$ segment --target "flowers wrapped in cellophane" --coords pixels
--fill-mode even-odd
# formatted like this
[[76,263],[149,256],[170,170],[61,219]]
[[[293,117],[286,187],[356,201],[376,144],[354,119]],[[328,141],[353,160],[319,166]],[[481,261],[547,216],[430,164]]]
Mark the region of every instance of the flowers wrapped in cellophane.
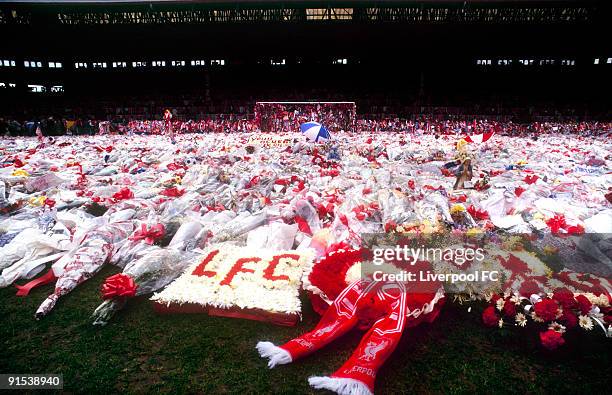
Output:
[[186,251],[196,247],[208,237],[208,231],[204,230],[201,225],[196,222],[188,222],[181,226],[167,248],[162,248],[158,246],[151,246],[147,249],[136,259],[128,263],[123,272],[109,277],[102,286],[102,296],[105,300],[94,312],[92,316],[94,325],[106,325],[117,311],[124,307],[128,297],[138,296],[154,292],[163,288],[179,276],[191,261],[194,254]]
[[55,213],[51,211],[45,211],[40,213],[34,227],[27,228],[17,234],[5,247],[0,250],[0,284],[0,288],[7,287],[19,279],[31,279],[45,269],[46,262],[58,259],[57,252],[68,250],[70,246],[71,233],[63,223],[57,221]]
[[[77,246],[53,265],[53,272],[58,279],[55,285],[55,290],[40,306],[35,315],[37,319],[44,317],[53,309],[60,297],[69,293],[77,286],[95,275],[125,240],[135,227],[131,219],[135,212],[130,209],[115,213],[111,217],[111,221],[87,231]],[[109,218],[102,218],[103,221],[109,221]]]

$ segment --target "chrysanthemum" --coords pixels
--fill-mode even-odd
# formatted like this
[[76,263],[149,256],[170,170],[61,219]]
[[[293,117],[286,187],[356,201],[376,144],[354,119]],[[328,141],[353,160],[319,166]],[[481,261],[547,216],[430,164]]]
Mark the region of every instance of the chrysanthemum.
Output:
[[515,317],[515,320],[518,325],[522,327],[525,327],[527,323],[527,319],[525,315],[521,313],[517,313]]
[[561,333],[565,333],[566,329],[566,327],[556,322],[552,322],[549,326],[548,329],[551,330]]
[[581,315],[579,317],[579,326],[586,330],[592,330],[593,328],[593,323],[592,319],[589,316]]

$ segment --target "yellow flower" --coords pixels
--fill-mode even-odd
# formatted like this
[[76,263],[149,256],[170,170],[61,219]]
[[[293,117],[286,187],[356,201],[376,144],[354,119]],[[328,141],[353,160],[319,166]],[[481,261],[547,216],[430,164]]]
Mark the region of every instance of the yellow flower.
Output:
[[466,236],[471,237],[477,236],[482,234],[484,232],[479,228],[478,228],[474,227],[476,228],[471,228],[466,231]]
[[12,176],[19,177],[29,177],[29,173],[26,171],[22,169],[17,169],[13,171]]
[[175,179],[175,183],[178,184],[182,184],[182,178],[180,176],[176,176]]
[[45,196],[41,196],[37,197],[33,197],[29,199],[29,203],[31,206],[38,207],[39,207],[45,204],[46,198]]
[[465,207],[461,204],[455,204],[451,207],[450,212],[451,214],[455,214],[459,212],[464,212],[466,211]]

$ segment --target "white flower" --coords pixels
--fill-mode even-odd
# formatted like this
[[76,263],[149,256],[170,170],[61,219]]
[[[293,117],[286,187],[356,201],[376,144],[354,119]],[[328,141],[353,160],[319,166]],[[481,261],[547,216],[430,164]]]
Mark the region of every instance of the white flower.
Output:
[[537,316],[535,312],[532,312],[531,314],[531,318],[536,322],[537,322],[541,323],[545,321],[541,319],[541,318]]
[[[278,276],[285,275],[288,279],[271,280],[264,278],[264,271],[275,253],[271,252],[238,247],[225,246],[219,247],[220,251],[207,265],[206,269],[217,273],[214,277],[192,275],[194,269],[200,264],[200,260],[196,261],[183,275],[161,292],[153,296],[153,300],[166,304],[176,303],[178,304],[191,303],[214,306],[220,308],[229,308],[234,307],[292,314],[299,314],[301,310],[301,303],[299,297],[300,280],[303,274],[304,269],[312,260],[312,254],[307,251],[289,251],[299,256],[298,262],[291,259],[281,259],[274,271],[273,275]],[[243,257],[259,257],[262,261],[245,263],[243,268],[254,272],[239,272],[233,277],[230,286],[220,285],[234,265],[237,260]]]
[[610,306],[610,302],[608,298],[608,297],[603,294],[601,295],[600,295],[598,299],[600,299],[595,303],[599,306],[604,307],[608,307]]
[[551,330],[561,333],[565,333],[566,331],[566,327],[556,322],[552,322],[549,326],[548,329]]
[[496,301],[496,306],[497,310],[502,311],[504,307],[505,301],[505,300],[501,298]]
[[587,316],[584,315],[580,315],[579,318],[579,326],[586,330],[592,330],[593,328],[593,322],[591,318]]
[[520,295],[515,293],[509,300],[517,305],[519,305],[521,303],[522,299],[520,296]]
[[499,322],[498,323],[499,328],[502,328],[504,324],[503,318],[500,318]]
[[527,319],[525,315],[521,313],[517,313],[515,317],[515,320],[518,325],[522,327],[525,327],[527,323]]
[[589,301],[592,304],[597,304],[599,301],[599,297],[593,294],[593,293],[588,292],[583,294]]

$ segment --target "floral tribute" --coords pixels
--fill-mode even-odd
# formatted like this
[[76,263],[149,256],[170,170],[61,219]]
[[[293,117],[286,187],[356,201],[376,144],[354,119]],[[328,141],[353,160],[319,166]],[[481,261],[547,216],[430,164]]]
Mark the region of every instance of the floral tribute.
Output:
[[[152,299],[162,308],[177,308],[177,312],[201,312],[206,311],[210,314],[269,321],[289,325],[295,323],[301,312],[299,293],[304,268],[313,260],[311,251],[267,251],[231,246],[212,246],[176,280],[160,293],[154,295]],[[275,313],[278,317],[285,316],[289,321],[274,320]]]
[[506,292],[504,295],[494,294],[488,297],[489,305],[482,314],[483,323],[488,326],[501,328],[505,326],[532,327],[538,331],[541,344],[546,349],[553,350],[561,346],[565,343],[563,336],[567,331],[578,329],[586,331],[590,331],[599,326],[607,337],[612,337],[612,311],[610,294],[605,292],[574,292],[571,287],[556,288],[553,293],[541,294],[533,294],[528,297],[523,296],[519,293]]

